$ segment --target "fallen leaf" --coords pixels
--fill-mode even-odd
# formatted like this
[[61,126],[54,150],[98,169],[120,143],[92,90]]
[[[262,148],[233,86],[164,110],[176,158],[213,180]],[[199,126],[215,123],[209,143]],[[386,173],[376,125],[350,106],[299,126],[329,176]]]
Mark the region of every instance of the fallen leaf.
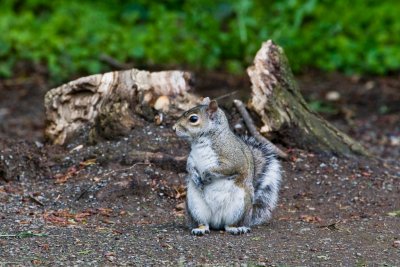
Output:
[[81,250],[83,251],[78,251],[78,254],[83,255],[87,255],[93,252],[92,250]]
[[77,220],[76,222],[75,219],[68,219],[68,223],[73,225],[77,224]]
[[41,265],[41,263],[43,262],[38,259],[35,259],[31,260],[31,263],[34,265]]
[[111,252],[108,252],[104,255],[105,257],[108,261],[113,262],[115,259],[115,253]]
[[16,234],[0,234],[0,238],[8,238],[12,237],[17,238],[22,238],[39,237],[46,237],[49,235],[41,233],[36,233],[29,231],[23,231]]
[[3,188],[4,191],[9,194],[19,194],[23,193],[23,189],[19,186],[12,183],[7,183],[9,184],[6,184]]
[[61,218],[56,216],[53,214],[45,213],[43,216],[44,220],[47,222],[49,222],[55,224],[62,225],[64,226],[68,224],[68,222],[65,218]]
[[135,222],[135,225],[147,225],[152,224],[152,221],[146,220],[147,219],[142,219],[137,222]]
[[124,234],[123,233],[122,231],[114,229],[112,232],[112,233],[120,235]]
[[85,161],[78,163],[82,166],[88,166],[96,164],[96,158],[92,159],[89,159]]
[[51,223],[56,224],[63,226],[72,225],[70,224],[84,223],[86,222],[86,218],[93,215],[97,213],[91,210],[84,211],[79,213],[72,213],[68,210],[64,209],[66,210],[50,211],[46,211],[43,215],[44,220]]
[[82,212],[77,214],[76,214],[74,218],[75,220],[80,222],[81,221],[85,219],[85,218],[90,216],[93,214],[89,212]]
[[300,218],[302,221],[310,223],[318,223],[322,221],[322,219],[321,218],[317,216],[307,215],[301,215]]
[[400,217],[400,210],[396,210],[398,211],[393,211],[388,213],[389,216],[396,217]]
[[114,224],[116,223],[106,218],[102,218],[101,220],[103,223],[110,224]]
[[175,193],[176,191],[175,197],[176,199],[185,198],[186,196],[186,189],[184,185],[179,185],[178,187],[174,187]]
[[173,248],[170,244],[166,243],[162,243],[161,246],[164,247],[168,248],[169,249],[173,249]]
[[361,174],[366,177],[372,176],[371,175],[371,173],[367,172],[362,172]]
[[47,251],[49,250],[49,244],[45,243],[47,244],[39,244],[39,247],[43,248],[42,249],[42,250]]
[[185,210],[185,203],[183,202],[179,203],[175,206],[175,208],[178,212],[179,211]]
[[55,183],[58,184],[62,184],[64,183],[72,177],[78,172],[78,169],[74,166],[73,166],[69,168],[65,174],[59,174],[55,175],[55,179],[56,179]]
[[109,208],[99,208],[98,210],[100,214],[100,215],[104,216],[109,217],[112,215],[113,210]]

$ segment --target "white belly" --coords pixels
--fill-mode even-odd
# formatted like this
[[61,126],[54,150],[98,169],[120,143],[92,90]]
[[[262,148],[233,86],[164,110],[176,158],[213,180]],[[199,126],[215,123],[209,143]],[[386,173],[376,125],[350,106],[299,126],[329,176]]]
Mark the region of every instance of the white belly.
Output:
[[244,210],[245,197],[245,193],[243,189],[235,185],[234,180],[215,180],[212,184],[205,186],[203,194],[204,199],[211,211],[210,222],[210,227],[218,229],[222,228],[225,226],[234,225],[242,218]]
[[[204,186],[203,190],[197,188],[191,180],[188,189],[189,207],[192,211],[192,213],[200,222],[204,221],[208,222],[212,229],[222,229],[226,226],[235,225],[242,217],[244,213],[245,194],[244,190],[236,185],[234,180],[220,179],[215,179],[209,184]],[[204,171],[208,170],[213,167],[218,165],[218,159],[212,148],[211,143],[205,139],[193,145],[189,157],[191,163],[200,174]]]
[[217,165],[218,164],[218,160],[216,155],[214,151],[211,146],[210,142],[206,140],[205,140],[201,143],[193,145],[189,157],[191,157],[193,163],[196,168],[196,170],[200,173],[213,167]]

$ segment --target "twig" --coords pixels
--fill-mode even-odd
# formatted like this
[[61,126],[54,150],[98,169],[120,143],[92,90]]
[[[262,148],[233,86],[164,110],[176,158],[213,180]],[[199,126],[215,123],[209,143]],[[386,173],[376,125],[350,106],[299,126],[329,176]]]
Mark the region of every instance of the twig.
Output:
[[44,206],[44,204],[32,195],[29,195],[29,198],[35,203],[41,206]]
[[49,236],[47,234],[39,233],[34,233],[30,231],[24,231],[16,234],[0,234],[0,238],[22,238],[39,237],[45,237]]
[[130,64],[122,63],[120,62],[116,59],[108,55],[104,54],[100,55],[99,59],[113,68],[125,70],[123,69],[130,69],[134,67]]
[[89,193],[89,190],[94,186],[93,184],[91,185],[85,189],[83,190],[82,191],[75,200],[75,201],[79,201],[88,191]]
[[235,91],[222,95],[215,98],[215,100],[218,100],[232,96],[238,93],[238,92],[236,89]]
[[288,157],[287,153],[286,153],[280,149],[267,139],[259,133],[252,119],[246,109],[242,101],[236,99],[232,101],[234,102],[234,104],[238,110],[242,117],[251,135],[259,141],[259,142],[267,144],[273,147],[278,156],[284,159]]
[[129,167],[115,170],[112,170],[108,172],[103,174],[102,177],[108,176],[114,174],[118,172],[131,170],[137,166],[138,165],[151,165],[151,163],[148,163],[138,162]]

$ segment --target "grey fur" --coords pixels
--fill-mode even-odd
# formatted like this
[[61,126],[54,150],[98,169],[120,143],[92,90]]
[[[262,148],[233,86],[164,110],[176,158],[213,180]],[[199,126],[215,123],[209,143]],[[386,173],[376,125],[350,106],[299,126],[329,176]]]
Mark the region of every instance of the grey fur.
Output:
[[[265,222],[271,217],[271,213],[276,205],[281,177],[280,172],[280,165],[272,148],[267,145],[259,143],[253,138],[247,137],[240,138],[234,135],[230,128],[224,112],[218,108],[215,101],[205,100],[203,104],[185,112],[173,127],[178,135],[188,139],[191,143],[191,152],[188,159],[187,166],[188,175],[187,180],[188,189],[187,198],[187,215],[189,224],[192,229],[192,234],[201,235],[209,232],[209,227],[216,229],[224,229],[228,232],[234,234],[247,233],[252,225],[257,225]],[[189,122],[188,118],[193,114],[199,115],[200,123]]]
[[280,165],[277,159],[275,151],[272,147],[267,144],[260,143],[252,137],[242,137],[243,141],[249,146],[253,154],[255,169],[255,173],[253,181],[254,193],[252,217],[251,225],[258,225],[270,220],[272,210],[275,208],[278,198],[279,188],[281,180]]

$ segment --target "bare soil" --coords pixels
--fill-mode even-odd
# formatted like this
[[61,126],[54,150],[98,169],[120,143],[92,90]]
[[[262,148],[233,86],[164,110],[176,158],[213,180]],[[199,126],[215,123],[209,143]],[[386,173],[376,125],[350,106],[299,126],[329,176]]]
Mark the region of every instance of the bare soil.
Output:
[[[143,119],[144,127],[133,129],[129,135],[122,138],[89,145],[79,138],[64,147],[49,145],[43,138],[44,121],[43,98],[49,86],[43,75],[38,74],[0,81],[0,266],[30,265],[69,266],[74,264],[83,266],[114,265],[229,265],[240,264],[267,266],[400,266],[400,77],[363,78],[311,72],[298,77],[302,91],[308,101],[335,125],[362,143],[376,156],[372,159],[348,159],[316,154],[293,147],[284,147],[290,154],[289,159],[282,162],[284,172],[279,204],[269,224],[254,228],[250,234],[235,237],[217,230],[204,237],[191,236],[185,224],[183,205],[185,193],[184,187],[185,163],[181,158],[189,153],[189,145],[176,137],[170,127],[173,121],[167,119],[164,125],[158,126]],[[198,76],[198,94],[219,96],[237,89],[241,98],[248,98],[250,86],[247,79],[212,73]],[[223,102],[233,125],[243,124],[227,97]],[[143,152],[159,153],[164,158],[151,160],[137,156]]]

